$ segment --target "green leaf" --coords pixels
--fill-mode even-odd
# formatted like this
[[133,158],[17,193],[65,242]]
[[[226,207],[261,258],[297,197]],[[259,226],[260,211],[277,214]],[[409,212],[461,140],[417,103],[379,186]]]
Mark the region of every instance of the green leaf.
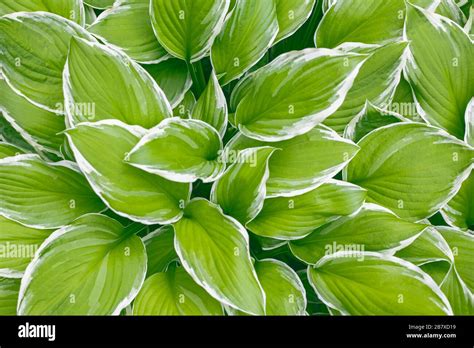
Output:
[[255,217],[262,208],[266,194],[266,185],[269,175],[268,162],[272,155],[276,149],[269,146],[264,147],[252,148],[241,151],[237,156],[236,160],[212,186],[211,195],[211,201],[218,204],[222,209],[225,214],[233,217],[243,224],[247,223]]
[[174,248],[174,231],[172,225],[168,225],[160,228],[142,238],[145,245],[148,259],[147,268],[147,277],[148,277],[156,273],[165,272],[171,262],[177,260],[178,258]]
[[149,15],[149,6],[148,2],[137,2],[128,4],[121,4],[103,12],[97,19],[88,29],[90,32],[99,37],[105,42],[121,49],[129,56],[136,61],[144,63],[156,63],[168,57],[167,51],[158,43],[154,34]]
[[229,8],[229,0],[177,0],[173,1],[165,0],[151,0],[150,10],[152,25],[156,36],[161,45],[171,54],[176,57],[189,62],[198,61],[207,55],[213,41],[221,29],[225,19],[226,14]]
[[13,220],[30,227],[43,229],[58,228],[69,223],[83,214],[104,210],[104,205],[94,194],[87,182],[73,163],[66,161],[54,163],[43,162],[37,155],[19,155],[14,157],[8,157],[0,160],[0,214],[9,219]]
[[223,86],[234,80],[240,77],[260,60],[273,43],[278,33],[278,23],[275,2],[274,0],[239,0],[231,12],[226,20],[222,30],[216,39],[212,47],[211,54],[212,63],[218,79]]
[[435,228],[430,227],[425,229],[422,234],[418,236],[415,241],[395,254],[396,256],[414,264],[418,266],[421,266],[428,263],[443,261],[450,263],[454,261],[452,252],[449,246],[443,237]]
[[365,204],[360,211],[353,215],[341,218],[329,224],[323,226],[315,230],[308,236],[300,240],[292,241],[290,247],[293,254],[301,260],[309,264],[315,264],[323,257],[340,251],[346,253],[352,251],[362,253],[365,251],[378,251],[388,253],[392,253],[408,245],[416,239],[428,225],[418,224],[402,220],[389,210],[373,204]]
[[402,76],[396,90],[392,100],[388,103],[382,105],[382,108],[387,109],[392,112],[399,114],[412,121],[424,123],[424,121],[418,112],[417,104],[414,99],[412,89],[409,83]]
[[78,164],[95,191],[114,212],[129,219],[147,224],[165,224],[173,222],[179,219],[183,213],[182,209],[190,197],[190,184],[175,183],[133,167],[123,160],[138,142],[146,130],[135,127],[128,126],[115,120],[107,120],[95,123],[85,123],[67,131],[68,138]]
[[91,41],[95,40],[90,34],[77,24],[54,14],[43,12],[20,12],[6,15],[0,18],[0,41],[3,45],[0,49],[0,62],[2,66],[2,73],[11,87],[18,93],[22,95],[39,107],[55,112],[62,108],[63,102],[62,75],[67,56],[70,41],[73,36],[83,38]]
[[308,277],[312,286],[326,305],[339,311],[344,315],[449,315],[453,313],[451,307],[445,296],[431,278],[417,267],[401,259],[376,253],[363,253],[356,256],[335,254],[324,257],[314,267],[308,266]]
[[472,147],[474,147],[474,97],[473,97],[468,105],[467,110],[466,108],[465,119],[466,131],[464,139],[464,141]]
[[[368,44],[384,44],[402,38],[405,16],[406,6],[404,0],[393,0],[380,2],[380,0],[337,0],[332,2],[336,4],[331,6],[325,14],[316,32],[315,37],[316,47],[320,47],[333,48],[345,42],[362,42]],[[427,7],[432,4],[436,4],[436,1],[430,0],[414,0],[411,2]]]
[[115,0],[84,0],[84,3],[94,8],[99,9],[105,9],[110,7],[114,4]]
[[64,116],[43,109],[29,102],[28,100],[14,92],[4,79],[0,79],[0,110],[8,121],[37,152],[50,152],[60,155],[59,150],[65,139],[64,134],[60,133],[65,129],[65,123]]
[[81,39],[72,38],[68,59],[64,72],[64,85],[65,103],[68,122],[72,125],[82,122],[110,119],[116,119],[132,125],[138,125],[148,128],[155,126],[163,119],[172,116],[171,108],[163,92],[150,75],[140,66],[122,53],[100,44],[86,41]]
[[388,44],[374,50],[370,56],[361,68],[356,78],[341,107],[323,122],[328,126],[341,133],[354,116],[362,111],[367,100],[376,105],[382,105],[390,100],[395,92],[400,79],[402,69],[405,64],[405,54],[408,43],[403,41]]
[[0,111],[0,141],[9,143],[13,145],[21,148],[28,152],[33,152],[35,151],[24,139],[11,125],[5,118]]
[[462,230],[468,230],[466,229],[474,230],[474,171],[469,176],[462,184],[460,189],[456,194],[440,211],[445,221],[449,223],[450,226],[456,227]]
[[435,228],[440,232],[451,248],[454,256],[454,264],[457,271],[470,290],[470,291],[474,293],[474,274],[472,271],[474,268],[474,235],[451,228],[439,226]]
[[271,259],[265,259],[255,263],[255,268],[259,280],[266,295],[266,315],[304,315],[306,307],[306,292],[302,283],[297,274],[287,265],[283,262]]
[[467,287],[460,277],[455,267],[451,267],[451,268],[441,285],[441,289],[448,299],[452,307],[454,315],[474,315],[474,295]]
[[328,182],[309,192],[302,195],[288,198],[281,197],[266,199],[260,213],[251,221],[247,224],[247,228],[254,233],[260,236],[286,240],[300,239],[308,235],[315,229],[325,224],[344,216],[352,214],[362,206],[366,195],[366,191],[358,186],[340,181],[330,180]]
[[405,32],[405,38],[410,41],[410,53],[406,69],[407,75],[417,101],[420,115],[431,124],[442,128],[458,138],[463,139],[465,132],[464,118],[466,109],[474,93],[474,62],[471,58],[474,54],[474,46],[472,41],[466,33],[456,24],[448,19],[409,4]]
[[170,316],[187,315],[223,315],[223,310],[221,304],[213,298],[203,289],[193,281],[183,268],[174,266],[169,268],[166,272],[155,274],[146,280],[134,303],[133,311],[134,315],[166,315]]
[[40,0],[42,1],[34,0],[3,0],[0,4],[0,16],[16,12],[34,12],[39,11],[50,12],[58,15],[77,23],[83,27],[85,24],[85,17],[83,5],[81,0]]
[[126,158],[127,163],[147,172],[159,175],[169,180],[177,182],[193,182],[200,179],[204,182],[211,182],[217,179],[225,170],[225,164],[220,157],[223,147],[222,142],[217,131],[205,122],[197,120],[184,120],[176,117],[165,120],[146,134],[130,152]]
[[440,2],[436,9],[436,13],[446,17],[452,20],[461,26],[464,26],[467,20],[466,16],[464,14],[460,8],[456,3],[454,0],[440,0]]
[[182,264],[191,277],[211,295],[222,303],[249,314],[264,315],[265,301],[265,296],[250,259],[248,235],[244,227],[235,220],[223,214],[219,207],[203,199],[196,199],[187,205],[183,218],[174,224],[175,232],[175,247]]
[[450,263],[443,261],[440,261],[436,262],[432,262],[426,263],[420,266],[419,267],[426,273],[433,278],[434,281],[439,285],[441,285],[446,276],[449,272],[451,268],[452,267]]
[[377,129],[366,136],[358,144],[361,149],[353,161],[349,163],[344,176],[351,182],[368,190],[368,201],[374,202],[389,208],[402,218],[417,221],[431,216],[449,201],[459,189],[462,181],[469,173],[474,156],[474,150],[440,129],[417,123],[398,123]]
[[21,278],[25,269],[33,257],[36,251],[42,243],[52,232],[51,230],[41,230],[27,227],[0,215],[0,229],[2,232],[0,235],[0,277],[17,278]]
[[241,96],[235,115],[235,123],[241,132],[252,138],[264,141],[281,141],[306,133],[323,121],[340,107],[353,83],[366,56],[332,50],[320,49],[307,49],[283,54],[269,64],[250,75],[237,91]]
[[97,16],[93,8],[85,4],[84,5],[85,24],[86,29],[87,28],[97,19]]
[[144,246],[140,238],[136,236],[116,221],[103,215],[90,214],[81,217],[71,224],[56,231],[46,240],[27,269],[21,285],[18,309],[18,315],[116,315],[131,302],[138,292],[145,279],[146,267],[146,255]]
[[277,20],[278,18],[279,32],[274,42],[278,42],[290,36],[295,32],[308,20],[317,0],[275,0],[276,6]]
[[248,138],[240,133],[226,145],[225,153],[230,159],[234,158],[237,151],[252,147],[270,145],[280,149],[270,157],[270,176],[267,182],[267,197],[290,197],[307,193],[333,177],[348,164],[360,149],[352,142],[341,137],[331,129],[323,125],[319,125],[305,134],[297,136],[292,139],[273,143],[266,143]]
[[398,114],[378,107],[367,101],[362,111],[353,118],[344,130],[344,137],[353,140],[354,142],[358,142],[365,136],[371,132],[379,128],[392,124],[406,121],[409,122],[409,120]]
[[7,158],[5,157],[10,157],[22,154],[25,154],[25,151],[21,148],[15,145],[4,142],[0,142],[0,159]]
[[158,64],[148,65],[144,65],[144,67],[147,71],[155,80],[167,97],[172,107],[176,107],[183,99],[185,95],[190,89],[192,85],[192,81],[191,76],[185,63],[178,59],[168,59]]
[[13,316],[17,314],[17,309],[18,295],[20,287],[20,279],[12,279],[4,278],[0,277],[0,316]]
[[224,94],[221,88],[214,72],[212,72],[208,85],[192,109],[191,118],[201,120],[211,125],[218,131],[221,136],[224,136],[227,126],[228,117],[227,102]]
[[184,96],[183,100],[173,109],[173,115],[177,116],[184,119],[191,118],[191,114],[196,102],[194,95],[191,90],[188,90]]

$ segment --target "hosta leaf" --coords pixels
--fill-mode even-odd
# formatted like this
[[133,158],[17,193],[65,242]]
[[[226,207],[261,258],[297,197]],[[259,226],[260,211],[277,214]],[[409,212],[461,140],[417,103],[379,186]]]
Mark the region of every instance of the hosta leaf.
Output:
[[21,278],[25,269],[42,243],[52,232],[51,230],[41,230],[27,227],[1,216],[0,217],[0,230],[2,231],[0,235],[0,277]]
[[222,30],[216,39],[212,47],[211,53],[212,63],[221,85],[225,85],[237,78],[240,77],[260,60],[272,44],[278,33],[278,23],[275,2],[274,0],[239,0],[226,20]]
[[44,12],[20,12],[6,15],[0,18],[0,41],[2,45],[0,49],[0,62],[2,66],[2,73],[14,90],[23,95],[35,104],[52,112],[62,108],[63,101],[62,78],[63,68],[67,57],[70,40],[74,36],[93,41],[95,39],[81,27],[75,23],[53,14]]
[[387,104],[382,104],[382,108],[393,112],[401,115],[410,120],[417,122],[425,122],[421,117],[418,111],[417,104],[414,99],[413,95],[412,88],[405,78],[402,77],[396,90],[392,100]]
[[93,8],[85,4],[84,5],[85,24],[86,29],[87,28],[97,19],[97,16]]
[[193,182],[200,179],[207,183],[213,181],[225,171],[225,164],[220,157],[223,147],[222,142],[216,130],[206,123],[198,120],[184,120],[177,117],[165,120],[146,134],[130,152],[126,158],[127,163],[150,173],[156,174],[173,181],[180,182]]
[[366,57],[361,55],[340,52],[335,50],[317,49],[308,49],[301,51],[296,51],[284,54],[249,77],[250,81],[245,84],[244,93],[235,113],[235,122],[241,132],[250,137],[265,141],[279,141],[289,139],[307,132],[324,120],[340,107],[356,76],[362,63]]
[[240,152],[236,160],[214,184],[211,191],[211,200],[216,203],[222,208],[224,213],[233,217],[243,224],[253,219],[259,212],[262,208],[266,194],[266,183],[269,176],[268,161],[276,149],[271,146],[246,149]]
[[184,217],[174,225],[175,231],[175,247],[183,266],[193,279],[214,297],[224,304],[250,314],[263,314],[265,306],[265,296],[261,287],[250,259],[248,235],[244,228],[235,220],[223,214],[219,207],[203,199],[196,199],[186,206]]
[[395,91],[400,79],[402,69],[405,64],[404,53],[408,43],[402,41],[388,44],[379,48],[374,50],[372,54],[367,60],[361,68],[356,78],[341,107],[323,122],[328,126],[341,133],[354,116],[362,110],[367,100],[376,105],[381,105],[389,101]]
[[474,172],[471,172],[470,176],[462,183],[461,187],[454,197],[441,209],[441,213],[446,222],[448,222],[451,226],[461,228],[459,229],[465,230],[469,229],[474,230]]
[[172,261],[179,259],[174,248],[174,231],[172,225],[168,225],[162,227],[142,238],[145,245],[148,259],[147,268],[147,277],[148,277],[156,273],[164,272]]
[[445,18],[409,4],[405,32],[406,39],[410,41],[410,53],[406,71],[418,103],[418,111],[423,118],[433,125],[441,127],[460,139],[464,138],[465,131],[464,118],[466,108],[474,94],[474,62],[471,58],[474,54],[474,44],[467,34],[455,23]]
[[146,255],[144,246],[140,238],[136,236],[116,221],[103,215],[89,214],[78,219],[71,224],[56,231],[48,238],[26,270],[21,286],[19,298],[18,315],[116,315],[132,301],[143,283],[146,271]]
[[447,275],[443,281],[440,287],[443,292],[449,300],[453,310],[454,315],[474,315],[474,296],[470,290],[467,287],[460,277],[455,267],[451,267],[451,268]]
[[423,233],[412,243],[395,254],[396,256],[414,264],[418,266],[433,262],[446,261],[450,263],[453,261],[453,255],[449,246],[441,234],[433,227],[429,227],[423,231]]
[[440,0],[440,2],[436,9],[436,13],[446,17],[452,20],[461,26],[464,26],[467,20],[466,16],[464,14],[460,8],[456,3],[454,0]]
[[418,224],[402,220],[390,211],[379,206],[371,204],[365,204],[361,210],[356,214],[351,216],[341,218],[329,224],[323,226],[317,229],[308,236],[300,240],[292,241],[290,245],[293,254],[303,261],[309,264],[314,264],[323,257],[340,251],[344,252],[351,251],[361,252],[366,251],[380,251],[393,252],[400,249],[409,244],[419,236],[428,225]]
[[221,88],[214,72],[212,72],[210,79],[206,88],[200,97],[192,110],[191,118],[201,120],[213,126],[219,133],[222,137],[224,135],[227,127],[228,114],[226,98]]
[[454,264],[458,273],[471,291],[474,292],[474,275],[472,271],[474,267],[474,236],[470,233],[460,231],[452,228],[444,227],[435,227],[440,232],[451,248],[454,258]]
[[474,97],[473,97],[468,105],[467,110],[466,108],[465,119],[466,131],[464,139],[466,143],[473,147],[474,147]]
[[266,143],[248,138],[243,135],[239,134],[227,145],[225,152],[229,158],[235,157],[235,152],[250,147],[270,145],[280,149],[270,159],[270,176],[267,182],[267,197],[274,197],[282,196],[290,197],[306,193],[312,190],[337,174],[355,156],[359,149],[354,143],[339,136],[336,132],[325,126],[319,125],[307,133],[288,140],[272,143]]
[[84,3],[94,8],[99,9],[105,9],[110,7],[114,4],[115,0],[84,0]]
[[314,267],[308,266],[308,277],[311,284],[324,303],[346,315],[441,315],[452,314],[451,306],[445,296],[431,278],[417,267],[407,262],[397,258],[376,253],[353,254],[345,255],[334,254],[323,258]]
[[384,206],[394,211],[398,216],[411,220],[420,220],[431,216],[453,197],[458,190],[462,181],[468,174],[473,160],[474,150],[468,147],[462,142],[449,135],[440,129],[417,123],[398,123],[380,128],[364,137],[358,144],[361,150],[348,166],[345,175],[349,181],[368,190],[368,200]]
[[0,141],[9,143],[13,145],[21,148],[28,152],[34,152],[34,150],[24,139],[11,125],[5,118],[1,112],[0,114]]
[[409,120],[398,114],[390,111],[379,108],[367,101],[362,111],[354,117],[344,130],[344,136],[349,139],[353,140],[354,142],[358,142],[366,135],[375,130],[384,126]]
[[15,145],[4,142],[0,142],[0,159],[4,159],[3,158],[15,156],[21,154],[25,154],[25,151],[21,148]]
[[46,163],[36,155],[19,155],[14,157],[8,157],[0,160],[0,214],[8,218],[28,226],[38,228],[57,228],[69,223],[81,215],[92,212],[98,212],[104,209],[102,202],[96,197],[85,179],[71,162]]
[[314,6],[317,1],[315,0],[275,0],[279,31],[275,41],[277,42],[282,40],[293,34],[295,32],[301,27],[310,16]]
[[214,39],[221,29],[229,6],[229,0],[178,0],[174,1],[164,0],[151,0],[151,5],[150,10],[151,16],[151,20],[155,34],[162,46],[170,53],[178,58],[191,62],[199,60],[207,54],[211,46]]
[[166,61],[159,63],[161,64],[146,65],[144,67],[156,81],[167,97],[172,107],[176,107],[183,99],[187,91],[191,88],[192,82],[191,76],[185,63],[178,59],[167,59]]
[[266,199],[260,213],[252,221],[247,224],[247,228],[254,233],[261,236],[285,240],[298,239],[304,237],[310,233],[315,229],[342,216],[349,215],[353,213],[362,206],[366,195],[366,191],[360,187],[340,181],[332,180],[303,195],[287,198],[282,197]]
[[303,285],[297,274],[287,265],[283,262],[271,259],[265,259],[255,263],[255,268],[259,280],[266,295],[266,315],[304,315],[306,307],[306,293]]
[[12,279],[4,278],[0,277],[0,316],[12,316],[17,314],[16,310],[17,308],[18,297],[20,286],[20,279]]
[[146,128],[150,128],[158,124],[163,119],[171,116],[171,108],[162,90],[144,69],[120,52],[111,49],[104,45],[74,38],[71,43],[68,59],[64,72],[64,85],[66,110],[69,124],[74,125],[81,122],[96,121],[107,119],[117,119],[129,124],[142,126]]
[[138,2],[116,6],[103,12],[97,19],[87,30],[98,36],[106,42],[120,48],[134,60],[145,63],[158,62],[168,56],[167,52],[158,42],[154,34],[149,15],[149,2]]
[[39,152],[45,151],[59,154],[59,149],[64,141],[64,134],[60,134],[65,128],[65,123],[64,116],[45,110],[31,103],[26,99],[13,91],[4,79],[0,79],[0,111],[3,111],[4,116],[15,129],[22,135],[25,140]]
[[155,274],[146,280],[134,303],[133,312],[136,315],[223,315],[222,306],[193,280],[186,272],[183,268],[172,266],[165,272]]
[[420,266],[419,267],[426,273],[433,278],[434,281],[439,285],[441,285],[444,280],[452,267],[451,264],[445,261],[440,261],[436,262],[432,262],[426,263]]
[[191,117],[191,114],[196,102],[194,95],[191,90],[188,90],[184,96],[183,100],[173,109],[173,115],[181,118],[186,119]]
[[0,16],[11,13],[18,12],[30,12],[41,11],[54,13],[77,23],[80,25],[84,26],[85,22],[85,16],[82,1],[80,0],[40,0],[42,1],[34,0],[3,0],[0,4]]
[[[383,44],[398,39],[402,37],[405,15],[406,6],[404,0],[393,0],[380,2],[379,0],[337,0],[332,2],[336,4],[328,9],[317,30],[315,36],[316,47],[322,47],[333,48],[345,42],[362,42],[368,44]],[[412,3],[419,4],[426,7],[437,2],[432,0],[413,0]]]
[[144,131],[143,129],[133,128],[117,121],[109,120],[95,123],[82,124],[73,129],[68,130],[67,135],[79,166],[96,192],[110,208],[120,215],[145,224],[165,224],[178,220],[183,214],[182,209],[190,197],[190,185],[171,182],[156,175],[145,172],[126,163],[124,159],[127,155],[138,142]]

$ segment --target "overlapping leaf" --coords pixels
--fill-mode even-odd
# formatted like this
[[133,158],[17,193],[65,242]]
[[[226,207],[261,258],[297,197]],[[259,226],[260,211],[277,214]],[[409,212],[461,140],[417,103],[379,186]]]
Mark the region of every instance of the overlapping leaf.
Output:
[[207,183],[213,181],[224,172],[225,164],[221,157],[223,147],[222,142],[216,130],[206,123],[198,120],[183,120],[177,117],[165,120],[147,133],[126,157],[127,163],[148,172],[156,174],[173,181],[182,182],[193,182],[200,179]]
[[145,279],[146,267],[146,255],[144,246],[140,238],[126,230],[116,221],[103,215],[89,214],[78,219],[70,225],[62,228],[53,233],[42,246],[27,269],[21,285],[18,308],[18,314],[23,315],[104,315],[117,314],[130,303]]
[[[169,181],[159,176],[145,172],[128,164],[124,160],[128,154],[144,134],[146,130],[127,126],[119,121],[107,120],[102,122],[81,124],[75,128],[68,130],[67,135],[78,164],[98,196],[102,198],[107,205],[117,213],[133,220],[149,224],[174,222],[180,218],[183,213],[182,209],[190,197],[190,184],[182,184]],[[96,149],[101,149],[100,153]]]

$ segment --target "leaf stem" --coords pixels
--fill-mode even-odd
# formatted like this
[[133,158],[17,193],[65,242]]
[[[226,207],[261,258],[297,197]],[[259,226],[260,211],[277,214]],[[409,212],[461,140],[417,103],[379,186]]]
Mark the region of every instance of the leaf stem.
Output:
[[191,63],[190,61],[185,62],[187,63],[188,69],[191,75],[193,83],[192,89],[194,94],[197,100],[203,92],[205,88],[206,84],[206,80],[201,60],[195,63]]
[[132,235],[135,235],[139,233],[145,229],[149,227],[148,226],[141,224],[137,222],[133,222],[124,228],[123,235],[124,238],[128,237]]

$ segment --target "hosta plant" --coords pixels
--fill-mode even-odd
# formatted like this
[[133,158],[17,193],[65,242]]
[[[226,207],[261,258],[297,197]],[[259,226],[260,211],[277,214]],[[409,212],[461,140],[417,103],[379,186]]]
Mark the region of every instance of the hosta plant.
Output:
[[0,0],[0,315],[474,315],[474,86],[473,6],[464,0],[121,0]]

